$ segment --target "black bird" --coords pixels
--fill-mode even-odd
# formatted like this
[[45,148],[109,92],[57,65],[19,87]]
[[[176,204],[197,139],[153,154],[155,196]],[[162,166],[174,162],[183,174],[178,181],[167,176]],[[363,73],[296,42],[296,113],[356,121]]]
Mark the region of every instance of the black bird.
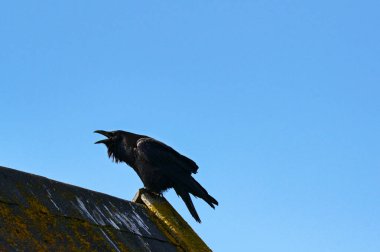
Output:
[[197,173],[198,167],[194,161],[182,155],[169,146],[161,142],[150,137],[119,130],[109,132],[101,130],[97,130],[94,132],[104,135],[107,139],[97,141],[96,144],[103,143],[108,149],[108,155],[114,162],[124,162],[134,169],[142,181],[145,188],[152,192],[160,194],[169,188],[173,188],[177,194],[182,198],[194,219],[200,223],[201,221],[195,209],[189,193],[204,200],[214,209],[218,203],[191,175]]

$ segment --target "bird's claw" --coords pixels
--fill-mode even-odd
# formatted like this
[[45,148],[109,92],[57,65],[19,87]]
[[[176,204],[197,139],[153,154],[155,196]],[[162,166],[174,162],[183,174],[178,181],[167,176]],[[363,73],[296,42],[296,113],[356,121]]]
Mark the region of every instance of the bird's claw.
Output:
[[159,197],[163,197],[163,193],[158,193],[154,191],[150,190],[152,189],[144,188],[145,191],[149,193]]

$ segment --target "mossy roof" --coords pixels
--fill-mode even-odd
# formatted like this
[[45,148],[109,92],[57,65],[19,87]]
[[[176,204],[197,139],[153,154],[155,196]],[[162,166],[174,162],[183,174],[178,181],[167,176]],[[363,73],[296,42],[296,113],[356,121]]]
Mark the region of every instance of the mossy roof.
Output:
[[174,239],[162,226],[160,221],[145,205],[120,199],[112,196],[59,182],[43,177],[34,175],[0,166],[0,251],[15,251],[158,251],[183,251],[187,249],[178,242],[178,237]]

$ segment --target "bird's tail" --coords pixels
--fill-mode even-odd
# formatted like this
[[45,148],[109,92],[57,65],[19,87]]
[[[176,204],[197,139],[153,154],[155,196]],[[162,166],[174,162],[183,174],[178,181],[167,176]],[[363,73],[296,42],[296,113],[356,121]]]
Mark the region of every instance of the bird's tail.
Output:
[[196,221],[200,223],[201,221],[196,211],[190,196],[189,193],[193,194],[196,198],[197,197],[201,198],[213,208],[215,208],[215,205],[218,205],[218,201],[210,195],[208,193],[193,177],[190,177],[190,179],[184,179],[180,182],[182,182],[181,186],[174,186],[174,188],[178,196],[182,198],[191,214],[194,218]]
[[185,203],[188,209],[195,220],[199,223],[201,223],[200,217],[199,216],[194,206],[189,193],[175,188],[176,193],[180,196]]
[[201,198],[213,208],[215,209],[215,205],[218,205],[218,201],[210,195],[208,193],[194,178],[192,178],[192,182],[193,186],[191,186],[190,193],[191,193],[195,196]]

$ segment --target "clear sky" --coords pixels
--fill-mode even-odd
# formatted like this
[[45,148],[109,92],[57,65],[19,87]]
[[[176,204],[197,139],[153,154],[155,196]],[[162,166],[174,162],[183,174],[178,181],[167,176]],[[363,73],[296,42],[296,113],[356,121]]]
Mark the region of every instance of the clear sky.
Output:
[[201,166],[196,178],[221,204],[215,211],[201,200],[194,201],[203,223],[198,225],[191,217],[181,200],[171,190],[165,196],[215,251],[306,252],[379,252],[380,248],[380,35],[379,1],[226,0],[158,1],[66,1],[1,1],[0,7],[0,165],[10,167],[131,200],[142,184],[135,173],[125,165],[112,163],[107,157],[105,147],[92,144],[100,138],[92,131],[120,129],[149,135],[165,142],[196,161]]

